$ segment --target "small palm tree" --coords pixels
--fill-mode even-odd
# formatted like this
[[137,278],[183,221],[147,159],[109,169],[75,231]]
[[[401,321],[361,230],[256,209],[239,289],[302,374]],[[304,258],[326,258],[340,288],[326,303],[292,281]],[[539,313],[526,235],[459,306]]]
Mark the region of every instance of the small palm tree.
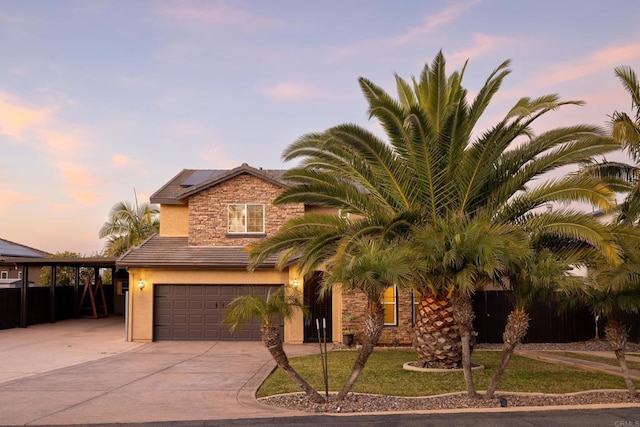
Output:
[[553,299],[553,294],[558,286],[567,287],[569,283],[576,287],[581,286],[583,282],[582,278],[568,274],[571,262],[559,256],[547,248],[531,252],[530,256],[525,259],[525,263],[510,272],[507,290],[511,298],[514,307],[507,319],[503,336],[502,358],[495,371],[484,396],[487,400],[492,399],[497,388],[517,345],[521,343],[528,331],[530,319],[528,310],[532,303],[539,301],[548,301]]
[[275,323],[292,317],[296,309],[301,309],[307,318],[309,313],[300,301],[298,296],[293,290],[286,296],[284,286],[274,291],[269,290],[266,299],[253,293],[237,297],[230,303],[222,322],[229,325],[232,332],[243,327],[246,322],[254,318],[260,321],[262,340],[279,367],[303,390],[311,401],[318,403],[324,403],[325,399],[303,378],[296,371],[290,364],[287,356],[284,350],[282,337]]
[[135,206],[125,201],[116,203],[111,209],[108,221],[104,223],[99,232],[99,237],[102,238],[108,237],[105,247],[106,256],[121,256],[130,249],[140,244],[159,230],[159,212],[158,208],[147,203],[138,204],[136,199]]
[[[446,296],[452,303],[452,314],[458,326],[461,344],[451,343],[450,346],[459,348],[467,391],[470,397],[478,398],[473,382],[471,364],[471,340],[474,315],[470,296],[478,289],[489,282],[501,282],[506,279],[509,272],[529,254],[528,241],[524,232],[520,227],[492,222],[488,216],[481,214],[473,217],[456,214],[416,229],[412,242],[415,249],[415,276],[422,277],[417,286],[420,292]],[[419,352],[419,357],[426,358],[426,362],[422,359],[423,363],[433,366],[439,366],[440,361],[429,352],[423,354]]]
[[337,254],[328,264],[322,291],[326,292],[334,286],[339,285],[345,290],[356,290],[362,292],[367,299],[362,344],[350,374],[337,396],[336,401],[344,399],[359,377],[375,347],[382,333],[384,325],[384,312],[381,299],[385,290],[393,285],[404,286],[409,282],[411,275],[411,266],[406,244],[401,241],[384,242],[378,239],[362,238],[352,242],[345,247],[338,250]]
[[626,346],[628,335],[628,328],[625,324],[620,315],[624,312],[638,312],[640,305],[640,291],[636,290],[616,291],[604,288],[594,282],[591,286],[583,287],[578,291],[568,295],[569,298],[574,298],[574,301],[581,301],[585,304],[594,312],[601,316],[606,318],[605,330],[605,337],[611,349],[614,353],[621,369],[625,383],[631,396],[635,397],[637,393],[626,362]]
[[564,292],[561,299],[565,302],[564,307],[587,306],[594,313],[606,319],[605,330],[605,338],[608,342],[618,361],[626,384],[630,394],[635,397],[637,393],[629,372],[626,360],[626,345],[628,334],[628,328],[622,320],[622,313],[636,313],[640,311],[640,231],[637,227],[622,225],[610,226],[624,250],[622,262],[613,264],[600,261],[589,270],[589,280],[581,286],[570,286],[560,289]]

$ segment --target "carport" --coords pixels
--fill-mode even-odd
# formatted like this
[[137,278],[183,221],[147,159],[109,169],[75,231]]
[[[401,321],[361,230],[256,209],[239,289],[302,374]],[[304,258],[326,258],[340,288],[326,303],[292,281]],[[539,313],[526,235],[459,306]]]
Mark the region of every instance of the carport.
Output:
[[10,260],[15,264],[16,268],[22,271],[20,291],[20,314],[19,327],[27,327],[29,323],[30,306],[29,302],[30,294],[34,288],[28,286],[29,280],[29,267],[51,267],[50,282],[48,288],[48,321],[52,323],[59,319],[56,318],[57,296],[60,287],[56,287],[57,270],[65,267],[74,269],[74,277],[72,295],[73,313],[74,317],[78,317],[80,313],[80,300],[81,294],[80,269],[93,269],[94,284],[98,282],[100,269],[110,269],[112,274],[112,278],[116,278],[116,257],[61,258],[54,257],[34,258],[25,258],[15,257]]

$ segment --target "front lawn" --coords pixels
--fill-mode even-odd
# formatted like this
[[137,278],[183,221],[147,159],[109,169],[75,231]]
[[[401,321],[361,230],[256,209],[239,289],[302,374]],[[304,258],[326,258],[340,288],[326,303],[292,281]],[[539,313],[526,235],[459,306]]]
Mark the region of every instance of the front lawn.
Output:
[[[466,390],[462,372],[440,373],[427,373],[403,370],[403,363],[417,360],[414,351],[401,349],[376,349],[370,358],[362,374],[352,391],[356,392],[400,396],[426,396]],[[561,366],[514,355],[500,384],[499,390],[521,392],[564,393],[596,389],[626,389],[624,380],[620,377]],[[328,355],[329,391],[337,391],[342,385],[350,372],[357,353],[353,351],[330,351]],[[325,391],[320,354],[294,358],[290,360],[292,366],[321,393]],[[485,390],[500,359],[502,352],[476,350],[473,354],[473,363],[484,365],[486,369],[474,372],[474,381],[478,390]],[[278,394],[301,391],[282,370],[276,368],[259,389],[256,396],[263,397]]]

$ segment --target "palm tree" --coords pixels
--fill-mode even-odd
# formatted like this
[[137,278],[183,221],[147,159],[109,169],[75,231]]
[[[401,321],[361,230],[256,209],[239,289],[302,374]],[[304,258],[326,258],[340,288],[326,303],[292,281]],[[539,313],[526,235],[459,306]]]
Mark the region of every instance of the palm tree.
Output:
[[355,361],[350,375],[336,397],[338,401],[344,399],[359,377],[375,347],[382,333],[384,325],[384,311],[381,301],[382,295],[386,289],[395,285],[402,286],[409,281],[411,268],[409,255],[406,251],[407,246],[399,242],[386,242],[369,238],[362,238],[348,243],[345,247],[339,248],[337,255],[328,262],[327,271],[322,288],[325,293],[338,283],[344,291],[361,291],[367,299],[362,345]]
[[625,200],[621,206],[617,221],[621,222],[636,223],[640,217],[640,84],[636,73],[630,66],[620,66],[615,68],[614,72],[631,98],[631,115],[621,111],[615,111],[611,116],[611,135],[619,141],[633,163],[616,162],[604,159],[600,162],[595,162],[584,170],[596,177],[607,179],[616,191],[627,194]]
[[[455,215],[446,219],[440,219],[434,224],[428,224],[417,229],[411,243],[415,249],[414,277],[419,277],[433,295],[444,295],[452,301],[452,315],[457,324],[461,341],[459,347],[462,354],[462,363],[467,391],[470,397],[478,397],[473,383],[471,361],[471,340],[474,315],[470,295],[486,284],[494,282],[502,283],[516,266],[522,263],[529,253],[529,247],[526,235],[521,228],[504,223],[493,223],[487,215],[479,215],[475,217]],[[418,355],[424,366],[451,368],[448,355],[442,354],[435,347],[433,352]],[[440,339],[434,336],[432,342]]]
[[618,361],[626,384],[631,396],[636,396],[636,390],[630,375],[626,361],[626,345],[628,333],[628,328],[625,324],[622,317],[622,313],[637,313],[640,309],[640,243],[638,228],[622,225],[611,226],[625,250],[622,263],[615,265],[608,263],[600,262],[589,271],[589,281],[586,286],[564,288],[567,298],[563,298],[569,307],[580,304],[586,305],[593,312],[606,319],[605,330],[605,337],[608,342]]
[[152,235],[158,232],[159,228],[159,212],[158,208],[147,203],[138,204],[136,199],[135,206],[126,201],[118,202],[111,208],[108,221],[104,223],[99,232],[99,237],[102,238],[108,237],[105,247],[106,256],[120,256],[130,249],[140,244]]
[[[365,128],[352,124],[337,125],[323,132],[304,135],[285,150],[283,156],[286,161],[299,160],[299,164],[282,177],[292,184],[275,200],[275,204],[298,203],[338,209],[351,215],[347,220],[320,213],[308,214],[293,221],[278,234],[253,247],[250,253],[255,264],[267,256],[280,253],[281,266],[298,259],[303,272],[309,272],[334,255],[341,242],[353,240],[357,236],[409,236],[412,227],[436,222],[455,213],[474,216],[482,209],[492,213],[491,221],[513,223],[523,227],[540,227],[548,233],[566,236],[589,243],[602,250],[611,258],[618,257],[618,249],[604,227],[593,219],[574,212],[555,212],[551,215],[536,209],[550,202],[579,201],[593,204],[602,209],[610,208],[614,193],[598,179],[584,174],[570,174],[532,186],[541,176],[615,150],[620,145],[596,126],[578,125],[554,129],[535,136],[531,128],[535,121],[549,112],[567,105],[581,105],[580,101],[562,101],[555,95],[520,99],[499,123],[481,133],[475,127],[509,71],[507,60],[493,72],[471,102],[467,102],[467,91],[462,85],[464,70],[446,76],[444,56],[439,52],[430,66],[426,64],[419,77],[408,82],[396,75],[397,100],[364,77],[358,80],[369,105],[369,114],[381,124],[387,138],[383,140]],[[428,329],[447,327],[454,332],[451,302],[448,295],[434,294],[426,283],[414,280],[417,293],[421,296],[419,318],[415,326],[416,342],[432,344],[427,335]],[[459,366],[461,358],[460,351],[452,353],[450,364]],[[456,347],[450,341],[433,344],[440,349]],[[439,310],[422,310],[434,306]]]
[[[375,224],[365,219],[353,220],[335,215],[317,214],[309,214],[302,217],[296,218],[284,224],[276,236],[250,246],[251,268],[258,266],[265,253],[280,253],[279,265],[281,269],[290,258],[295,256],[300,271],[307,276],[320,267],[325,270],[321,292],[327,294],[334,286],[339,285],[346,291],[360,291],[367,300],[362,344],[350,375],[336,397],[338,401],[344,399],[359,377],[383,330],[384,318],[381,296],[387,288],[396,284],[401,286],[408,281],[411,273],[409,257],[406,246],[397,237],[394,227],[403,227],[399,222],[389,227],[383,223]],[[362,230],[377,228],[378,232],[370,235],[363,230],[361,238],[353,230],[358,227]],[[350,240],[341,238],[348,233],[354,237]]]
[[284,286],[273,292],[270,290],[265,298],[251,293],[237,297],[229,304],[222,323],[228,324],[232,332],[243,327],[248,320],[255,318],[261,323],[262,340],[279,367],[300,387],[313,402],[324,403],[325,399],[303,378],[296,371],[290,364],[283,346],[283,341],[276,324],[276,320],[283,319],[289,319],[293,316],[296,309],[301,309],[307,318],[307,311],[297,295],[292,290],[287,296]]
[[539,301],[548,301],[554,299],[553,295],[557,288],[570,286],[578,288],[583,284],[582,277],[569,275],[570,268],[578,266],[580,261],[576,259],[571,261],[561,257],[556,253],[548,248],[538,248],[525,258],[525,263],[510,271],[507,289],[512,300],[513,308],[507,319],[503,336],[502,358],[494,373],[484,396],[487,400],[492,399],[497,388],[517,345],[521,343],[528,331],[530,319],[528,311],[532,303]]

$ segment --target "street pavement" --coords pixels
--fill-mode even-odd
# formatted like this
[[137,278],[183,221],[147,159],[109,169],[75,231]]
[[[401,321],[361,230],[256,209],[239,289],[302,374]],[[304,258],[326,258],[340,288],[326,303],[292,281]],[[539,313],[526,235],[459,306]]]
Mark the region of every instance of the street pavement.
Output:
[[[550,411],[546,408],[499,408],[407,414],[316,415],[264,405],[255,400],[255,391],[276,365],[261,342],[173,342],[133,343],[124,341],[124,324],[121,316],[101,319],[80,319],[0,331],[0,425],[116,425],[140,423],[161,426],[272,425],[343,425],[350,422],[369,426],[471,424],[475,426],[494,425],[557,425],[560,419],[563,425],[611,425],[615,427],[640,426],[640,405],[616,409],[616,405],[600,405],[573,408],[587,415],[581,418],[573,415],[567,407]],[[289,356],[318,353],[318,345],[285,345]],[[529,356],[550,357],[544,354],[529,354]],[[556,363],[584,363],[569,360]]]

